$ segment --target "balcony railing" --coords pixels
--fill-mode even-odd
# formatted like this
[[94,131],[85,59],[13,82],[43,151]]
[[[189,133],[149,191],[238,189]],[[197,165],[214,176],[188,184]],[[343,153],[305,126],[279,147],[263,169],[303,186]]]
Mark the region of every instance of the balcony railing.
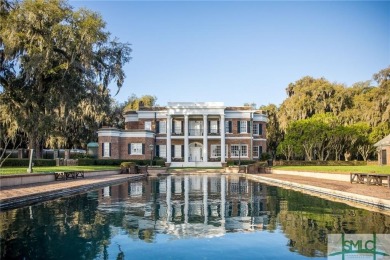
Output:
[[189,129],[189,136],[202,136],[203,134],[203,129]]
[[[203,136],[204,133],[203,129],[189,129],[189,136]],[[211,131],[213,132],[208,132],[207,136],[218,136],[220,135],[220,131]],[[184,134],[184,132],[174,132],[174,131],[170,134],[173,136],[183,136]]]

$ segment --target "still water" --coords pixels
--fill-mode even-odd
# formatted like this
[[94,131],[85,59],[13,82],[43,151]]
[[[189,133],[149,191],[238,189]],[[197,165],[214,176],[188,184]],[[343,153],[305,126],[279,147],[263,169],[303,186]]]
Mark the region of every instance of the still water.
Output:
[[27,207],[6,211],[0,213],[1,259],[288,259],[326,258],[327,249],[327,234],[346,233],[390,233],[390,216],[361,209],[288,190],[252,181],[245,178],[222,175],[190,175],[186,176],[168,176],[124,183],[100,189],[76,196],[45,202]]

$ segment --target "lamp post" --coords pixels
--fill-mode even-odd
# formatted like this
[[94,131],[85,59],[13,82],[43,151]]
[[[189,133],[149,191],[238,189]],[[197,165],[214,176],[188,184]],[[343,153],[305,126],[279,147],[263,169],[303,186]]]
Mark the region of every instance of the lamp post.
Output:
[[154,146],[155,145],[151,144],[149,146],[151,154],[150,165],[151,166],[152,166],[153,158],[153,150]]

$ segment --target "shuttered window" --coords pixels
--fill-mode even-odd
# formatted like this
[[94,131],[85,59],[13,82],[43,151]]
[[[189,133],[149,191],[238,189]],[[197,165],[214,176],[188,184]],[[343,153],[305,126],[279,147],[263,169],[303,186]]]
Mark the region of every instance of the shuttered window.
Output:
[[144,147],[142,143],[131,143],[130,150],[130,154],[133,155],[142,155],[144,151]]
[[[174,158],[180,158],[184,157],[182,155],[182,145],[174,145]],[[184,149],[184,146],[183,147]]]
[[240,129],[239,133],[247,133],[248,131],[247,132],[248,128],[247,130],[248,126],[247,121],[242,120],[240,121],[239,122],[239,129]]

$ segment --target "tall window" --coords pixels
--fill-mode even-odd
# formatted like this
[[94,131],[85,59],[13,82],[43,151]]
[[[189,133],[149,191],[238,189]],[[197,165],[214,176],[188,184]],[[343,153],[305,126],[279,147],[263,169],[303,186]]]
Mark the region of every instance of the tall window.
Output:
[[174,120],[174,133],[177,134],[181,134],[182,132],[182,121],[176,120]]
[[107,142],[106,142],[104,143],[103,144],[103,157],[110,157],[111,155],[111,143]]
[[225,121],[225,133],[230,133],[230,123],[228,123],[232,121]]
[[166,158],[166,145],[159,145],[159,152],[158,156],[162,158]]
[[253,156],[254,158],[258,158],[259,156],[259,147],[258,146],[254,146],[253,149]]
[[253,124],[253,133],[254,135],[258,135],[259,133],[259,124]]
[[131,155],[140,155],[144,154],[142,152],[142,143],[131,143],[131,147],[130,152]]
[[152,122],[150,121],[145,121],[145,130],[152,130]]
[[247,133],[247,121],[243,120],[241,121],[240,122],[240,133]]
[[219,145],[211,145],[211,158],[221,157],[221,146]]
[[166,133],[166,121],[159,121],[159,133],[163,133],[162,134]]
[[174,145],[174,157],[177,158],[182,158],[182,145]]
[[218,121],[210,121],[210,127],[209,132],[212,133],[218,133]]

